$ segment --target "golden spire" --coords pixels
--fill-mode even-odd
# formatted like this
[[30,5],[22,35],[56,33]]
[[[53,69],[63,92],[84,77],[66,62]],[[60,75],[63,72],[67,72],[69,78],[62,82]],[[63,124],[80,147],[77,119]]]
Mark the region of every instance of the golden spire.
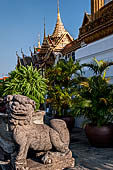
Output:
[[56,24],[52,37],[59,37],[66,32],[66,31],[63,24],[61,20],[59,6],[59,0],[57,0],[57,20]]
[[41,48],[40,41],[40,33],[38,36],[38,48]]
[[45,16],[44,18],[44,36],[42,44],[40,50],[40,55],[42,53],[46,53],[47,51],[50,47],[46,36],[45,25]]
[[61,24],[61,20],[59,7],[59,0],[57,0],[57,22],[60,22]]
[[59,14],[59,0],[57,0],[57,8]]

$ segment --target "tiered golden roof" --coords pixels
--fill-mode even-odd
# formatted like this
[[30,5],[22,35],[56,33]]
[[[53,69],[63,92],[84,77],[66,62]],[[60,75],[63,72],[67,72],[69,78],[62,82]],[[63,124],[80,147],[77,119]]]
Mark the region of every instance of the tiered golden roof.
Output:
[[55,52],[60,52],[62,48],[64,48],[65,45],[73,41],[73,39],[70,34],[66,31],[63,24],[61,20],[59,8],[59,0],[56,1],[58,1],[57,12],[57,21],[52,35],[49,36],[49,34],[46,38],[45,27],[45,22],[44,25],[44,37],[42,45],[40,51],[38,55],[38,59],[39,67],[44,67],[48,68],[47,67],[54,64],[55,60]]
[[43,42],[41,46],[41,48],[40,48],[40,44],[38,42],[38,46],[40,49],[41,50],[39,51],[34,52],[34,56],[33,54],[32,56],[34,63],[33,63],[35,68],[35,66],[38,68],[44,68],[44,67],[46,68],[52,65],[54,65],[56,57],[56,53],[61,51],[64,47],[66,45],[73,41],[73,39],[71,35],[66,31],[63,24],[61,20],[59,8],[59,0],[56,1],[58,1],[57,14],[57,21],[52,35],[48,35],[46,38],[45,27],[45,22],[44,25],[44,35]]
[[65,44],[66,45],[72,41],[73,41],[73,39],[71,35],[66,31],[63,24],[61,20],[59,6],[59,0],[58,0],[57,15],[57,21],[52,35],[50,36],[48,36],[48,41],[50,45],[53,49],[55,52],[59,52],[63,47],[64,49]]
[[45,25],[45,20],[44,23],[44,35],[43,42],[41,47],[40,52],[39,54],[43,54],[47,53],[50,48],[50,46],[48,42],[48,39],[46,38]]
[[[61,20],[61,17],[60,18],[59,3],[58,3],[58,9],[57,9],[58,11],[57,11],[57,22],[56,22],[56,25],[54,31],[51,37],[50,37],[55,38],[55,37],[61,37],[62,34],[64,34],[68,31],[65,30],[64,26]],[[58,1],[59,2],[59,1]]]

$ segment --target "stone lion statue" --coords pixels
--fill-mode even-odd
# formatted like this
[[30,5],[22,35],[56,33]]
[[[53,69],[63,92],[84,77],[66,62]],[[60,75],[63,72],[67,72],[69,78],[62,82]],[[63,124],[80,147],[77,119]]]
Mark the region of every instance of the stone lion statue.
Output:
[[[47,125],[39,122],[37,124],[33,122],[33,115],[36,115],[36,112],[34,111],[35,107],[35,102],[27,97],[26,96],[18,95],[9,95],[4,99],[7,103],[7,108],[9,124],[9,128],[12,133],[12,136],[15,142],[19,145],[19,149],[17,154],[16,157],[16,161],[14,161],[18,164],[23,164],[26,162],[28,150],[30,148],[41,153],[47,153],[43,156],[42,160],[44,164],[47,164],[53,162],[52,158],[56,155],[50,154],[48,154],[48,151],[49,151],[54,147],[56,151],[57,155],[65,155],[71,153],[69,149],[69,132],[67,128],[66,124],[63,120],[57,119],[52,119],[50,122],[51,127]],[[42,116],[43,119],[43,117],[45,112],[43,111],[38,111],[38,115]]]

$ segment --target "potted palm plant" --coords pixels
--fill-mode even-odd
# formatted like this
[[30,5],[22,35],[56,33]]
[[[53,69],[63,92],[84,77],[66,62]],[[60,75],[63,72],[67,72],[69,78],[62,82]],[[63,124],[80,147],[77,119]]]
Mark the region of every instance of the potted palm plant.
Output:
[[108,147],[113,146],[113,123],[112,125],[113,117],[113,85],[108,83],[109,82],[109,78],[105,78],[107,68],[111,65],[113,65],[113,62],[97,61],[95,58],[92,64],[85,64],[81,65],[84,67],[88,67],[94,72],[93,76],[86,78],[87,77],[82,78],[82,81],[80,82],[79,95],[74,98],[73,108],[76,116],[78,116],[82,115],[86,118],[87,118],[85,129],[85,131],[91,145],[98,147]]
[[48,91],[47,104],[51,107],[52,113],[53,116],[57,118],[61,118],[68,122],[67,125],[69,129],[74,125],[74,118],[72,115],[71,109],[70,108],[72,97],[73,96],[75,92],[73,89],[73,87],[77,88],[77,77],[81,76],[80,75],[80,74],[81,67],[77,61],[75,65],[74,62],[72,58],[70,58],[69,61],[61,60],[53,67],[46,70],[46,77],[48,80]]

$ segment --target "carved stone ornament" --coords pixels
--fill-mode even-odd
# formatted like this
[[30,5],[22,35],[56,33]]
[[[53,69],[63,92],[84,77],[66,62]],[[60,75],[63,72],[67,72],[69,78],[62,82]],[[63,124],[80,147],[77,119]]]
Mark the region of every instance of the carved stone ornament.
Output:
[[[15,152],[11,154],[11,161],[13,168],[13,169],[20,170],[52,170],[54,169],[59,170],[70,167],[74,167],[74,163],[75,161],[72,157],[72,153],[69,148],[70,137],[69,136],[69,132],[67,128],[66,124],[63,120],[57,119],[52,119],[50,122],[51,127],[43,123],[43,119],[45,112],[43,111],[39,111],[35,112],[35,102],[27,97],[26,96],[18,95],[9,95],[4,99],[7,104],[8,119],[9,129],[12,135],[12,137],[15,143],[16,148]],[[37,116],[37,121],[36,119]],[[39,121],[38,119],[39,116]]]

